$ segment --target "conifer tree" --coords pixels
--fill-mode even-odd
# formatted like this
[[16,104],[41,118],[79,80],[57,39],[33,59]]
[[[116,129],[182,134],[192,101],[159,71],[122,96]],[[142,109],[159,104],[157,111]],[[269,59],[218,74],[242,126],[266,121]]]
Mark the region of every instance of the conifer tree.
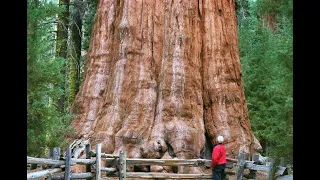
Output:
[[[253,130],[264,149],[264,155],[281,157],[282,156],[292,160],[293,150],[293,93],[293,50],[292,45],[293,41],[292,37],[292,0],[285,0],[281,1],[273,0],[259,0],[255,1],[250,1],[249,7],[250,15],[247,19],[242,19],[239,25],[239,41],[240,57],[243,69],[244,84],[247,101],[250,120],[252,124]],[[264,18],[271,16],[274,17],[273,21]]]

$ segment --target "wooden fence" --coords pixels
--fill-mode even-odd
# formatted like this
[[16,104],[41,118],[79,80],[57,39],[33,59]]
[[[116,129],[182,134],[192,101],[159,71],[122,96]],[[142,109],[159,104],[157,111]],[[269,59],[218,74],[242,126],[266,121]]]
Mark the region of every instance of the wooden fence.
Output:
[[[211,160],[203,159],[150,159],[128,158],[126,156],[126,152],[121,151],[119,155],[101,153],[101,144],[97,144],[95,152],[90,150],[90,143],[86,147],[86,159],[81,159],[71,158],[71,148],[67,148],[65,157],[61,158],[60,153],[60,148],[53,148],[53,158],[51,159],[28,157],[27,155],[27,164],[43,164],[50,165],[51,168],[35,172],[27,173],[27,179],[32,179],[44,177],[48,180],[59,179],[69,180],[70,179],[80,179],[103,180],[108,178],[106,177],[117,177],[121,180],[125,180],[127,178],[144,178],[148,179],[152,178],[181,179],[212,179],[212,174],[188,174],[168,173],[146,172],[127,172],[127,166],[148,166],[152,165],[169,166],[196,166],[198,167],[203,166],[209,168],[211,164]],[[269,165],[258,165],[258,156],[253,156],[251,161],[245,160],[247,159],[246,154],[240,153],[239,152],[238,159],[227,158],[227,162],[230,164],[236,163],[236,167],[235,174],[236,180],[242,180],[244,175],[244,169],[249,169],[250,171],[246,178],[252,179],[256,179],[256,171],[262,171],[267,172],[268,176],[267,180],[271,180],[275,179],[275,174],[281,175],[285,172],[286,168],[278,165],[278,164],[274,159],[270,159]],[[77,164],[86,165],[86,173],[71,173],[71,166]],[[101,158],[105,158],[107,167],[102,167]],[[287,179],[283,175],[281,179]],[[103,178],[101,172],[105,173]]]

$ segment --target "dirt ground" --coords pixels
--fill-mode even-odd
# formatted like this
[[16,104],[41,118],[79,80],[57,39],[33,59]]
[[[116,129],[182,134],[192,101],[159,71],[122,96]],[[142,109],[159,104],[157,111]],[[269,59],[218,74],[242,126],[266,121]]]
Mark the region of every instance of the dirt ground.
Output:
[[[228,178],[229,176],[229,180],[235,180],[236,178],[235,176],[235,172],[234,168],[230,169],[226,168],[227,176]],[[267,173],[261,171],[257,171],[256,176],[256,180],[266,180],[267,178]],[[203,170],[205,174],[210,174],[212,173],[211,169],[204,168]],[[244,170],[244,175],[243,180],[248,179],[244,177],[249,174],[249,170],[247,169]],[[40,168],[36,168],[38,169],[31,170],[27,170],[27,173],[39,171],[43,170]],[[129,178],[127,179],[134,180],[145,180],[147,179],[137,178]],[[37,179],[32,179],[35,180],[45,180],[45,178],[35,178]],[[118,178],[108,178],[111,180],[118,180]]]
[[[230,169],[226,168],[225,170],[227,174],[228,180],[234,180],[236,179],[235,172],[235,168]],[[256,180],[267,180],[267,173],[261,171],[257,171],[256,174]],[[250,171],[247,169],[245,169],[243,175],[244,173],[243,179],[248,179],[244,177],[246,177],[246,175],[248,175]],[[203,171],[207,174],[211,174],[212,172],[212,170],[210,169],[208,169]]]

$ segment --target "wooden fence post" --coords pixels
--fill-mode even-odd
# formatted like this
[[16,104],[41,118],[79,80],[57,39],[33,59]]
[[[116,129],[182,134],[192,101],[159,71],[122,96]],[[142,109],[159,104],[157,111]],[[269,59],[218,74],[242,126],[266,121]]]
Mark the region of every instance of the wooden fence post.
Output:
[[274,180],[274,176],[277,169],[277,164],[279,164],[275,162],[277,161],[273,158],[270,158],[270,161],[268,175],[268,180]]
[[67,149],[66,154],[65,164],[65,168],[64,179],[66,180],[70,180],[71,174],[71,166],[70,168],[71,162],[71,150],[70,145]]
[[[38,164],[30,164],[30,170],[32,170],[36,169]],[[35,157],[37,157],[36,155]]]
[[[47,159],[50,159],[51,157],[51,152],[49,148],[47,154]],[[44,179],[47,180],[51,180],[51,178],[52,180],[51,175],[49,175]],[[49,166],[50,168],[50,165]]]
[[[256,179],[256,170],[251,170],[250,168],[249,177],[251,179],[257,180]],[[259,156],[258,154],[253,154],[252,157],[252,161],[254,161],[254,164],[258,164]]]
[[119,180],[125,180],[126,178],[126,152],[122,151],[120,151],[119,158],[120,167],[119,170]]
[[94,179],[99,180],[100,180],[101,172],[101,144],[97,144],[96,147],[96,171],[95,169],[96,176],[95,176],[96,178]]
[[281,157],[280,160],[280,166],[284,167],[288,166],[287,165],[285,157]]
[[46,155],[48,159],[51,158],[51,152],[49,148],[48,151]]
[[246,161],[246,155],[245,153],[241,153],[241,151],[238,155],[238,160],[236,170],[236,180],[242,180],[243,178],[243,173]]
[[52,178],[51,174],[49,175],[44,179],[47,180],[52,180]]
[[[85,146],[86,152],[86,159],[91,159],[90,150],[91,152],[91,145],[90,144],[86,144],[86,148]],[[87,164],[86,167],[86,172],[91,172],[91,164]],[[90,179],[92,179],[91,177]]]
[[[55,160],[59,160],[60,158],[60,148],[58,147],[54,147],[52,153],[52,159]],[[49,174],[46,179],[47,180],[51,180],[52,178],[51,174],[50,176]],[[51,168],[55,168],[59,166],[57,165],[52,165]],[[50,158],[50,148],[48,151],[48,158]]]
[[[52,159],[55,160],[59,160],[60,158],[60,148],[58,147],[54,147],[53,150],[53,155]],[[52,167],[54,168],[58,166],[59,165],[53,165]]]

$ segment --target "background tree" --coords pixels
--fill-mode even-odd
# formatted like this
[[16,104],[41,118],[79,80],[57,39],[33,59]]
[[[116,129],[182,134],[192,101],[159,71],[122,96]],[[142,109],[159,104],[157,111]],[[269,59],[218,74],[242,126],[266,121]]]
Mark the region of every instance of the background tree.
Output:
[[71,12],[70,37],[70,41],[68,46],[69,52],[68,51],[69,57],[68,55],[69,69],[69,84],[68,105],[72,103],[75,97],[75,96],[79,89],[81,79],[80,78],[80,74],[81,68],[80,63],[81,65],[81,61],[82,39],[82,35],[83,37],[82,29],[84,10],[84,5],[82,0],[75,0],[72,7]]
[[68,105],[64,108],[69,111],[69,108],[73,102],[76,95],[79,90],[80,84],[82,81],[85,64],[86,55],[88,50],[90,37],[91,33],[91,29],[96,10],[97,4],[97,0],[75,0],[71,2],[70,11],[70,30],[69,34],[70,36],[68,46],[68,58],[67,71],[66,78],[67,78],[66,82],[66,86],[69,90],[65,92],[65,96],[68,100]]
[[83,21],[83,38],[82,45],[84,52],[84,54],[86,54],[89,48],[91,34],[92,26],[94,22],[94,18],[95,18],[98,1],[99,0],[84,0],[85,7]]
[[32,0],[28,0],[27,19],[27,104],[27,154],[31,156],[39,156],[43,155],[47,149],[56,146],[64,147],[64,143],[65,135],[71,131],[67,129],[69,118],[68,114],[58,112],[57,107],[55,104],[63,92],[59,87],[64,77],[59,73],[64,64],[64,60],[55,56],[55,51],[56,37],[55,28],[57,20],[56,15],[62,12],[60,8],[52,2],[48,3],[46,1]]
[[40,156],[45,154],[48,149],[53,147],[58,146],[63,148],[66,144],[63,140],[65,139],[65,135],[74,132],[66,127],[71,119],[71,117],[68,111],[73,99],[79,88],[84,61],[85,53],[81,56],[81,50],[86,51],[88,48],[88,40],[90,37],[91,28],[96,8],[97,1],[87,1],[75,0],[68,4],[69,1],[61,1],[55,0],[49,1],[29,0],[27,9],[28,25],[27,31],[28,35],[27,57],[28,75],[28,118],[27,149],[28,155],[35,155]]
[[[253,130],[262,144],[264,151],[264,155],[281,157],[282,156],[292,160],[293,154],[293,111],[293,84],[293,50],[292,46],[293,42],[292,25],[292,0],[279,1],[273,0],[258,0],[256,1],[250,1],[250,15],[247,19],[242,19],[239,25],[239,45],[241,61],[243,68],[243,77],[245,90],[249,112],[249,116]],[[267,21],[269,25],[265,26],[268,15],[276,17],[271,21]]]
[[236,11],[237,21],[238,25],[241,24],[242,21],[246,19],[246,18],[250,16],[249,1],[250,0],[237,0],[235,1],[236,5]]
[[[58,14],[58,20],[56,37],[57,41],[56,46],[56,57],[58,57],[62,58],[66,61],[67,57],[67,50],[68,44],[67,46],[68,38],[69,18],[69,8],[70,0],[59,0],[59,6],[62,10],[62,12]],[[66,92],[66,78],[63,78],[61,84],[59,85],[63,92],[58,100],[58,108],[61,113],[67,112],[66,111],[65,105],[67,102],[66,95],[65,90]],[[64,66],[62,67],[60,73],[64,76],[66,76],[66,67],[67,69],[66,62],[62,65]]]

